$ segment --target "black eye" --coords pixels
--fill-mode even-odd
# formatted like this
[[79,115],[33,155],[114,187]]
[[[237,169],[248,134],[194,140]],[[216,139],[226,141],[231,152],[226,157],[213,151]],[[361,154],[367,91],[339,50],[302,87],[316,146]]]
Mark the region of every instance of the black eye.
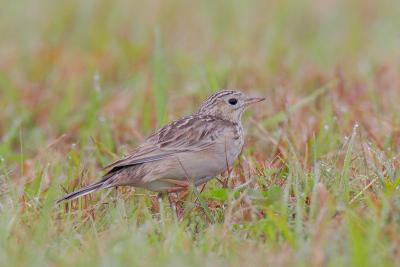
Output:
[[229,104],[234,105],[236,105],[238,101],[236,98],[232,98],[228,100]]

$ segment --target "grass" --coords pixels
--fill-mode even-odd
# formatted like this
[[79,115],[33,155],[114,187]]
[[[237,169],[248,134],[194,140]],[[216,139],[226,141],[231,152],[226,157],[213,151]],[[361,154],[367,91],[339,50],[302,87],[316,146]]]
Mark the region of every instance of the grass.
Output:
[[[3,1],[1,10],[0,78],[0,266],[188,266],[398,266],[400,262],[399,145],[400,141],[399,14],[399,1],[309,1],[305,0],[263,1],[197,2],[175,1],[41,1],[33,2]],[[124,188],[99,192],[65,205],[55,205],[55,201],[69,191],[97,180],[101,174],[101,167],[130,151],[154,129],[164,123],[194,111],[203,98],[219,88],[240,88],[250,94],[266,95],[267,103],[256,106],[245,115],[246,145],[229,178],[224,174],[219,178],[228,185],[223,187],[217,180],[210,181],[200,195],[194,188],[180,207],[185,211],[182,221],[176,222],[168,204],[161,209],[154,193],[138,189]]]

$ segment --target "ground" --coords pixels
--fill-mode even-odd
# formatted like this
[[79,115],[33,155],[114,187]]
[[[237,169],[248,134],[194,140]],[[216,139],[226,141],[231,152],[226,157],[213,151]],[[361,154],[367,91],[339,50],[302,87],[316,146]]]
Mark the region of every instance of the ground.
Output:
[[[400,250],[399,154],[400,150],[400,1],[319,0],[245,1],[62,1],[3,1],[0,11],[0,224],[0,266],[7,266],[366,266],[400,266]],[[102,172],[101,167],[129,152],[157,127],[194,111],[204,98],[220,88],[238,88],[248,93],[267,97],[267,101],[250,109],[243,118],[246,134],[245,148],[230,174],[224,174],[208,183],[200,195],[193,187],[178,204],[182,215],[177,221],[166,202],[160,209],[155,193],[131,188],[104,190],[68,204],[55,205],[55,201],[66,193],[100,179]]]

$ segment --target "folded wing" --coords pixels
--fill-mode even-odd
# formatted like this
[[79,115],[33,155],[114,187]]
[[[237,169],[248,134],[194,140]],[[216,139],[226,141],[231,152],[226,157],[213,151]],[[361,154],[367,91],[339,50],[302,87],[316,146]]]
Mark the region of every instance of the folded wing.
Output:
[[227,121],[207,115],[192,115],[169,124],[160,129],[147,138],[141,146],[124,158],[113,163],[104,168],[109,170],[108,175],[121,169],[126,167],[165,159],[184,152],[190,152],[201,151],[208,148],[214,144],[219,138],[223,138],[227,131],[231,130],[231,122]]

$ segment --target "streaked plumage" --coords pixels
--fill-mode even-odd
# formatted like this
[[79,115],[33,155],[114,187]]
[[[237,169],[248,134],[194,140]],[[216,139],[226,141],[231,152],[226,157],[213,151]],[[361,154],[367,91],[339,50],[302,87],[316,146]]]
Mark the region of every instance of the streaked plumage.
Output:
[[108,171],[99,182],[83,188],[64,197],[60,201],[72,199],[90,193],[99,189],[125,185],[139,187],[158,192],[172,192],[179,191],[185,188],[190,181],[198,186],[224,171],[231,166],[241,151],[244,143],[243,130],[241,122],[242,113],[248,105],[262,100],[265,98],[250,98],[238,91],[224,90],[216,93],[205,100],[196,113],[168,124],[151,135],[136,149],[124,158],[105,167]]

